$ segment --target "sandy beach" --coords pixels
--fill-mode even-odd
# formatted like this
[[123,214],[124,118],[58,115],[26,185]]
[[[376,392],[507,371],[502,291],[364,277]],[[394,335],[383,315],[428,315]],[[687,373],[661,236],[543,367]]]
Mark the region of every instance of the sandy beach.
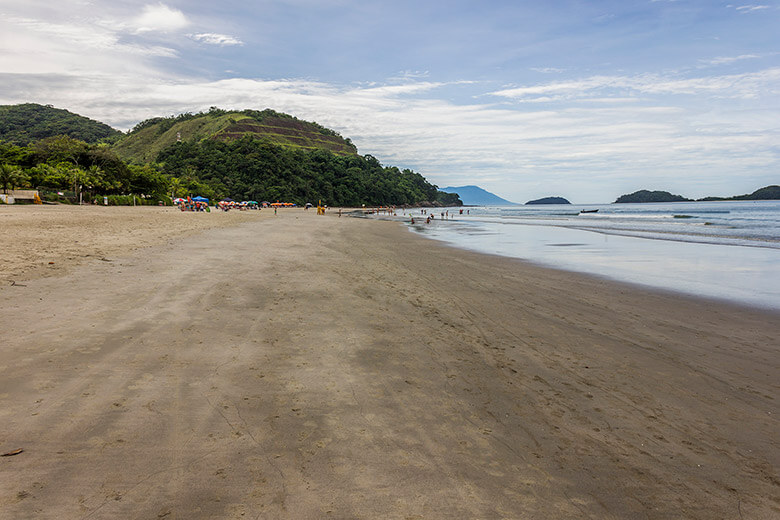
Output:
[[511,519],[528,518],[767,519],[780,517],[780,318],[779,314],[665,293],[451,248],[412,234],[398,223],[349,218],[300,210],[188,214],[165,208],[110,208],[0,207],[0,229],[4,238],[0,262],[0,454],[22,452],[0,458],[0,518],[270,518]]
[[80,206],[0,205],[0,229],[4,237],[0,259],[0,280],[58,275],[77,265],[95,258],[99,259],[118,254],[126,254],[134,250],[173,240],[184,240],[193,233],[207,229],[232,225],[254,218],[259,218],[262,212],[250,211],[219,212],[219,218],[208,218],[211,214],[182,212],[176,207],[122,207]]

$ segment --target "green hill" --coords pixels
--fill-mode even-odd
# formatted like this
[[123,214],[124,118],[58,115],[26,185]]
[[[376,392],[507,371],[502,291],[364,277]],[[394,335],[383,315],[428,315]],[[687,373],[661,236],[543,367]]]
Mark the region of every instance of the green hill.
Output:
[[351,141],[320,125],[270,110],[227,111],[212,107],[209,112],[150,119],[142,122],[108,146],[104,143],[91,143],[57,134],[20,146],[0,140],[0,165],[15,176],[10,182],[21,188],[38,188],[48,200],[93,201],[109,195],[111,204],[129,204],[138,199],[146,203],[167,202],[171,196],[202,195],[213,200],[229,197],[238,200],[277,200],[300,203],[322,201],[330,206],[393,205],[461,205],[458,195],[441,192],[421,175],[411,170],[382,165],[373,155],[360,156]]
[[665,191],[658,191],[640,190],[630,194],[620,196],[614,203],[658,203],[691,201],[687,199],[679,195],[674,195]]
[[155,161],[159,153],[177,142],[199,142],[205,140],[232,141],[247,136],[287,148],[312,150],[319,149],[329,151],[338,155],[357,155],[357,150],[350,140],[342,138],[339,134],[318,124],[300,120],[292,116],[268,109],[261,111],[254,110],[226,111],[213,107],[209,112],[151,119],[141,122],[126,135],[117,141],[112,148],[122,159],[137,163],[146,163]]
[[22,146],[32,142],[59,135],[63,135],[89,143],[94,143],[103,139],[121,135],[119,131],[103,123],[75,114],[64,109],[58,109],[48,105],[42,105],[31,103],[13,105],[0,105],[0,140]]
[[547,197],[539,199],[529,201],[524,204],[528,205],[533,205],[556,204],[572,204],[566,198],[553,196],[551,197]]
[[748,194],[730,197],[708,197],[698,200],[705,201],[717,201],[740,200],[780,200],[780,186],[776,185],[771,185],[759,189],[750,194]]

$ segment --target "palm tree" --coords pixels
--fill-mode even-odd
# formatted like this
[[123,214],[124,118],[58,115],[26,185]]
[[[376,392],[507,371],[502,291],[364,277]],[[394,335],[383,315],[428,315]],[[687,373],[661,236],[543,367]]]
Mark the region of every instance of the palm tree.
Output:
[[[90,189],[90,193],[94,195],[93,188],[102,184],[104,177],[104,172],[100,167],[96,165],[92,165],[86,170],[85,181]],[[79,203],[83,202],[82,201],[82,197],[80,192],[79,197]]]
[[176,198],[181,191],[183,187],[182,180],[178,177],[172,177],[170,180],[171,197]]
[[74,190],[74,195],[78,193],[79,199],[79,203],[81,203],[81,189],[84,184],[88,178],[87,172],[80,168],[76,167],[68,170],[68,174],[70,179],[73,184]]
[[21,185],[29,181],[29,176],[23,173],[19,167],[7,164],[0,164],[0,185],[2,185],[3,193],[7,194],[9,188],[12,190]]

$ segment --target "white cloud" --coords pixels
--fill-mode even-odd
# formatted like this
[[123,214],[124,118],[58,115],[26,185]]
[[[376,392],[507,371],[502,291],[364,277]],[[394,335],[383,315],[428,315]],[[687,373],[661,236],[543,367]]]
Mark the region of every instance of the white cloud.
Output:
[[127,69],[133,69],[140,73],[156,74],[145,60],[149,57],[174,57],[178,55],[175,49],[157,44],[123,40],[120,32],[101,24],[92,23],[83,19],[72,21],[66,19],[57,23],[25,17],[8,17],[0,21],[0,31],[4,36],[0,49],[3,58],[0,62],[0,72],[16,73],[63,74],[75,75],[97,71],[107,74],[124,74]]
[[760,57],[759,55],[751,54],[747,54],[743,55],[728,57],[716,57],[709,60],[702,60],[705,64],[712,65],[717,65],[730,64],[738,61],[750,59],[755,59]]
[[132,21],[138,33],[154,31],[167,32],[175,31],[184,28],[190,24],[183,12],[177,9],[171,8],[161,3],[156,5],[145,5],[141,14]]
[[521,101],[526,101],[545,96],[556,95],[558,99],[572,99],[587,98],[597,93],[610,92],[631,91],[642,94],[693,95],[708,95],[722,98],[747,99],[780,93],[780,68],[769,68],[761,71],[741,74],[686,78],[669,77],[656,74],[645,74],[633,76],[593,76],[587,78],[499,90],[489,94]]
[[400,80],[404,81],[421,79],[422,78],[426,78],[430,76],[430,71],[422,71],[404,70],[397,75],[389,79],[396,80]]
[[768,9],[771,7],[767,5],[742,5],[744,6],[740,6],[736,7],[736,10],[743,12],[750,12],[760,10]]
[[191,35],[191,38],[195,40],[206,44],[224,46],[243,45],[242,41],[232,36],[214,33],[201,33]]
[[563,69],[551,67],[543,67],[539,68],[535,67],[530,69],[531,70],[537,72],[548,74],[557,74],[562,73],[566,70]]
[[92,30],[91,28],[81,25],[72,25],[48,22],[29,18],[13,17],[8,17],[7,22],[16,26],[24,30],[28,33],[37,33],[49,38],[52,38],[64,41],[74,45],[78,45],[98,49],[105,49],[114,46],[117,42],[117,38],[112,32],[101,30]]

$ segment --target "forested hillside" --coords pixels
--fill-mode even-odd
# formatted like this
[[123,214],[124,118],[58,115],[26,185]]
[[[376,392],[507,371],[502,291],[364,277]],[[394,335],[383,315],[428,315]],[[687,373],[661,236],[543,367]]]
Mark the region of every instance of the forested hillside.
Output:
[[689,201],[690,199],[664,191],[658,191],[641,190],[628,194],[622,195],[616,199],[615,203],[659,203],[676,202]]
[[438,200],[438,190],[421,175],[410,170],[400,170],[395,167],[384,167],[373,156],[336,155],[325,150],[310,151],[299,148],[288,148],[247,136],[231,141],[210,140],[177,143],[170,146],[157,157],[163,173],[176,177],[194,177],[213,187],[218,192],[231,194],[231,198],[255,200],[313,202],[320,199],[332,206],[358,206],[362,204],[392,204],[399,205]]
[[89,143],[94,143],[104,139],[118,136],[122,133],[105,124],[73,113],[63,109],[58,109],[51,106],[29,103],[25,104],[0,106],[0,140],[19,145],[26,145],[31,142],[60,135],[65,135]]
[[699,200],[708,201],[746,200],[780,200],[780,186],[776,185],[771,185],[759,189],[750,194],[741,195],[729,197],[707,197]]
[[229,197],[236,200],[279,201],[298,203],[321,201],[331,206],[440,204],[460,205],[457,195],[442,193],[421,175],[410,170],[383,166],[372,155],[360,156],[351,141],[322,126],[270,110],[230,112],[213,107],[210,112],[149,119],[113,143],[90,143],[62,135],[35,140],[26,146],[0,141],[0,189],[38,188],[47,200],[88,202],[108,195],[112,203],[142,202],[149,203],[169,203],[173,196],[201,195],[213,200]]
[[339,134],[316,123],[299,120],[295,117],[268,109],[261,111],[254,110],[228,111],[212,107],[208,112],[195,114],[189,113],[163,118],[155,118],[144,121],[135,126],[130,132],[115,143],[112,147],[121,158],[132,162],[143,163],[154,161],[160,152],[177,142],[199,142],[203,140],[231,141],[247,136],[265,140],[278,146],[311,150],[321,149],[340,155],[356,155],[357,150],[350,140],[342,138]]

